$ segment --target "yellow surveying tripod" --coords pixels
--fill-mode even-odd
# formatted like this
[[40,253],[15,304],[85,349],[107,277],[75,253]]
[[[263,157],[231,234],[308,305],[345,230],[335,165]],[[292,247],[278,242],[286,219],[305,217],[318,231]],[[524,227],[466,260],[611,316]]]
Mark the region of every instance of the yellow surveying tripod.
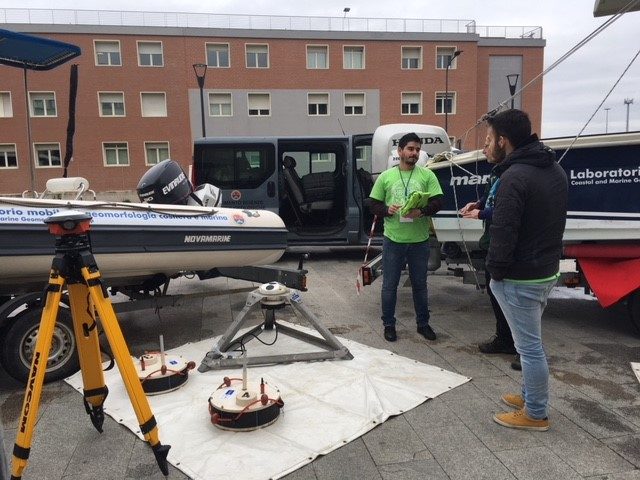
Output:
[[141,385],[113,308],[100,278],[100,273],[92,253],[89,235],[91,215],[81,212],[69,210],[57,213],[45,220],[51,233],[56,236],[55,245],[55,256],[52,262],[49,282],[46,291],[46,301],[43,311],[27,384],[13,455],[11,479],[20,479],[28,459],[53,334],[63,290],[67,286],[84,388],[83,392],[85,408],[95,428],[101,433],[104,419],[103,404],[108,393],[103,377],[95,311],[100,319],[145,439],[151,446],[160,469],[164,475],[168,475],[167,457],[170,446],[160,444],[157,425]]

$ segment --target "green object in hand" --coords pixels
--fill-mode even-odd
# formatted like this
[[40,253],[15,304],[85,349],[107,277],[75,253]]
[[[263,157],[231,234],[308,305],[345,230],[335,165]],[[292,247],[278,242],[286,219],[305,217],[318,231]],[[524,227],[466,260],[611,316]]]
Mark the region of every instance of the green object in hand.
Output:
[[400,216],[406,216],[410,211],[410,210],[418,208],[418,209],[426,207],[430,196],[429,193],[416,191],[411,193],[407,201],[400,210]]

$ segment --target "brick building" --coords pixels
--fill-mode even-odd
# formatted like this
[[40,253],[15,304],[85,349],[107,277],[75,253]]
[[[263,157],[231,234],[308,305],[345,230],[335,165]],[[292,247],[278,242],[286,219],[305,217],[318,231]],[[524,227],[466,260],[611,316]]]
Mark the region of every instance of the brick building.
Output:
[[[449,135],[470,150],[484,140],[484,128],[472,129],[478,118],[510,96],[507,75],[517,74],[518,89],[542,71],[545,42],[538,27],[481,27],[468,20],[345,19],[312,17],[265,17],[118,12],[122,15],[105,19],[96,11],[45,11],[44,20],[15,18],[10,9],[0,10],[0,28],[47,37],[78,45],[83,54],[72,61],[79,66],[74,157],[67,174],[88,178],[94,191],[131,191],[149,166],[169,156],[187,168],[191,161],[193,139],[202,136],[200,91],[193,64],[207,64],[203,87],[205,135],[328,135],[371,132],[382,123],[428,123],[448,127]],[[41,192],[47,179],[61,176],[68,118],[70,63],[51,71],[27,73],[27,95],[22,70],[0,65],[0,194],[14,194],[30,188]],[[541,127],[542,82],[537,82],[514,99],[514,105],[529,112],[536,132]],[[29,143],[27,124],[29,120],[32,137]]]

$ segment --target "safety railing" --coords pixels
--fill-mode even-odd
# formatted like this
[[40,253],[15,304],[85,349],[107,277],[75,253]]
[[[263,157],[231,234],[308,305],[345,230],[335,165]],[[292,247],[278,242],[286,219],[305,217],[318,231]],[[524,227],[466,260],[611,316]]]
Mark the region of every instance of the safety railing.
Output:
[[441,33],[466,33],[477,34],[482,37],[519,38],[542,38],[542,28],[534,26],[478,26],[474,20],[464,19],[414,19],[392,18],[369,18],[351,17],[346,14],[341,17],[254,15],[239,15],[173,12],[156,12],[101,10],[42,9],[0,8],[0,24],[40,24],[73,25],[128,26],[238,29],[357,32]]

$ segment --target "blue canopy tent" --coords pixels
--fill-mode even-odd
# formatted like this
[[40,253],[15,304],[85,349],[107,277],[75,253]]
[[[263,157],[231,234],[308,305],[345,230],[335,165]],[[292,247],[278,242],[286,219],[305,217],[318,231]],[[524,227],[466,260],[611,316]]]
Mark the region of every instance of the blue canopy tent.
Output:
[[23,34],[0,29],[0,64],[12,66],[25,69],[36,70],[48,70],[56,67],[81,54],[81,49],[74,45],[50,39]]
[[[31,146],[31,130],[28,99],[27,70],[50,70],[80,55],[82,51],[78,46],[46,38],[0,29],[0,64],[15,67],[22,68],[24,72],[24,82],[26,107],[28,147],[30,162],[31,191],[35,191],[35,176],[33,154]],[[67,130],[67,147],[64,165],[64,176],[66,176],[66,169],[73,151],[73,136],[75,129],[75,100],[77,89],[77,67],[72,65],[71,88],[69,106],[69,122]]]

